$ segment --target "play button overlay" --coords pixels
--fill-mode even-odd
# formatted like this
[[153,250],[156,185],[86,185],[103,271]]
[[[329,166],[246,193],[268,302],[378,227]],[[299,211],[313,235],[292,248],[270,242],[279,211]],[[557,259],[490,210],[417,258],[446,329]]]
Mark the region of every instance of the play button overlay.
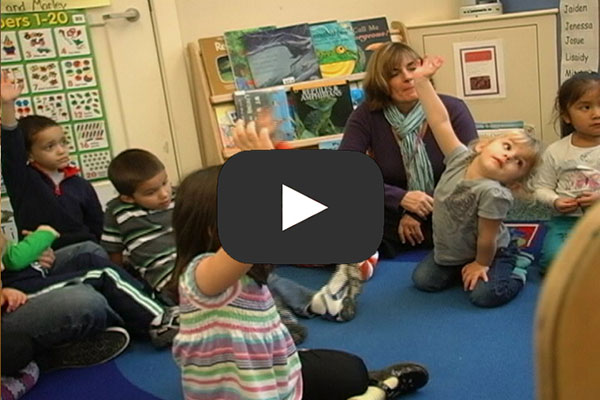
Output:
[[229,255],[241,262],[284,264],[322,264],[359,262],[368,258],[375,252],[381,241],[383,230],[383,180],[379,168],[371,158],[361,153],[325,150],[270,150],[240,152],[227,161],[220,172],[218,183],[218,205],[217,216],[220,242]]
[[282,232],[293,226],[327,209],[328,207],[320,203],[285,185],[281,185],[282,191]]

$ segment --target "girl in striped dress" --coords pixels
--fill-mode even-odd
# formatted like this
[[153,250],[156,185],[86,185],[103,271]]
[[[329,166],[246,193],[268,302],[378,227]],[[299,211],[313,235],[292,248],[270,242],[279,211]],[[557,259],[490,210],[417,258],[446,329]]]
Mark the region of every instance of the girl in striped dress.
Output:
[[279,400],[320,399],[334,400],[357,399],[383,400],[421,388],[429,380],[425,368],[417,364],[397,364],[384,370],[369,374],[362,360],[355,355],[333,350],[297,350],[287,329],[281,322],[266,283],[271,266],[244,264],[232,258],[221,248],[217,230],[217,182],[219,166],[191,173],[180,185],[173,216],[177,254],[175,276],[179,278],[180,330],[174,341],[173,354],[182,371],[183,390],[186,399],[218,400],[257,399]]

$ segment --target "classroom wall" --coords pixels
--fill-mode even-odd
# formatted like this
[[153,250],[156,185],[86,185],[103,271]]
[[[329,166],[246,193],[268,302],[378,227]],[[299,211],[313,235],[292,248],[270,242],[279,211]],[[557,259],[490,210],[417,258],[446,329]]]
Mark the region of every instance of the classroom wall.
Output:
[[209,0],[176,0],[176,4],[183,44],[198,38],[219,35],[226,31],[269,25],[285,26],[305,22],[313,22],[332,19],[341,20],[351,20],[385,15],[389,20],[399,20],[407,24],[458,18],[458,10],[463,0],[421,0],[415,5],[415,0],[338,0],[334,1],[314,0]]
[[[182,42],[186,43],[200,37],[219,35],[226,31],[272,24],[283,26],[304,22],[313,22],[330,19],[349,20],[385,15],[390,20],[399,20],[408,25],[417,23],[447,20],[458,18],[458,10],[464,4],[463,0],[421,0],[415,5],[415,0],[338,0],[334,1],[312,0],[228,0],[176,0],[176,4],[182,38]],[[502,0],[504,12],[508,13],[553,8],[559,7],[559,0]]]

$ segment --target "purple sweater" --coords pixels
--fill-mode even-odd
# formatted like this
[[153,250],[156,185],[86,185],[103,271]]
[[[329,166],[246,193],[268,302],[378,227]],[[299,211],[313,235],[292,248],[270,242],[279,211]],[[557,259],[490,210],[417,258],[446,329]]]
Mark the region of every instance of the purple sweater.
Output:
[[[351,114],[346,124],[342,141],[339,148],[341,150],[365,152],[370,149],[382,173],[385,186],[385,208],[401,211],[400,203],[407,190],[407,179],[400,150],[391,128],[384,115],[383,110],[370,111],[364,102]],[[460,99],[445,95],[439,95],[449,113],[452,125],[460,141],[466,144],[472,140],[478,138],[474,120],[466,104]],[[436,142],[429,126],[423,138],[432,166],[436,185],[445,167],[443,163],[444,156]]]

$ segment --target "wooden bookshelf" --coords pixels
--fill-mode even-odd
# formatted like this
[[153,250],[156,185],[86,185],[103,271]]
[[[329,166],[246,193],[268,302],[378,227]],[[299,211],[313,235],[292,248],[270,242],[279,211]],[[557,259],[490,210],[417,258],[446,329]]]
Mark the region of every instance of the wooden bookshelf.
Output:
[[[326,85],[330,83],[342,81],[353,82],[363,81],[366,72],[364,72],[354,74],[345,76],[339,76],[309,81],[298,82],[291,84],[281,85],[289,91],[292,86],[296,86],[301,85],[305,83],[317,83],[317,81],[319,85]],[[210,97],[211,104],[215,105],[224,103],[233,102],[233,93],[229,93],[231,94],[218,95]]]
[[[188,44],[187,48],[192,78],[195,115],[197,123],[200,128],[199,137],[202,148],[202,154],[205,166],[222,164],[227,159],[237,153],[239,149],[228,149],[223,147],[219,125],[213,107],[223,104],[233,103],[233,94],[211,96],[208,80],[203,64],[201,51],[198,41],[193,41]],[[319,143],[332,140],[340,139],[343,134],[339,134],[287,142],[291,148],[318,148]],[[314,80],[308,82],[322,84],[344,80],[350,82],[356,82],[364,79],[365,72],[350,75]],[[288,89],[293,86],[300,85],[307,82],[297,82],[293,84],[281,85]]]

